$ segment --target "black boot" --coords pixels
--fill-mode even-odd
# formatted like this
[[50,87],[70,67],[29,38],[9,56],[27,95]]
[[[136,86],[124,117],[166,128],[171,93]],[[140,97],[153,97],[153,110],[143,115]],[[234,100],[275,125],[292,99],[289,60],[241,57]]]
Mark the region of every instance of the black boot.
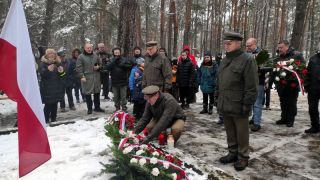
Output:
[[201,113],[199,114],[203,114],[208,113],[208,105],[203,105],[203,110],[199,112]]
[[234,166],[235,170],[240,171],[244,170],[248,165],[248,160],[246,159],[241,159],[237,160],[234,164]]
[[210,116],[213,112],[212,113],[213,107],[213,105],[209,105],[209,109],[208,113]]
[[219,159],[220,163],[223,163],[224,164],[236,162],[238,159],[237,155],[233,154],[231,154],[229,153],[228,155],[224,156]]
[[287,124],[287,121],[282,119],[277,121],[276,120],[276,124],[280,125],[283,124]]
[[313,126],[309,129],[305,130],[305,133],[309,133],[312,134],[312,133],[316,133],[320,132],[320,128],[319,127],[315,127]]

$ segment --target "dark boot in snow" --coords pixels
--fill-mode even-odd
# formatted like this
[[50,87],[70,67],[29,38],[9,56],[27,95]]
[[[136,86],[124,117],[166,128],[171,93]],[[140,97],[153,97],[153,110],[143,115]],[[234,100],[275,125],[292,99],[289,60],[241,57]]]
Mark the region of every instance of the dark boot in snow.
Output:
[[203,114],[208,113],[208,105],[203,105],[203,110],[199,112],[201,113],[199,114]]
[[213,112],[212,113],[213,107],[213,105],[209,105],[209,109],[208,113],[210,116]]

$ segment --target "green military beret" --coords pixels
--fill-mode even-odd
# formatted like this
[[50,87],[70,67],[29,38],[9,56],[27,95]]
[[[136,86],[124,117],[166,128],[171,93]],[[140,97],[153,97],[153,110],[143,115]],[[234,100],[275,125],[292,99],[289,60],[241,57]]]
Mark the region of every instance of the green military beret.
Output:
[[146,47],[150,47],[157,46],[157,41],[150,41],[146,43]]
[[158,92],[159,92],[159,87],[154,85],[150,85],[152,86],[148,86],[143,89],[142,92],[144,95],[153,95]]
[[239,33],[230,31],[226,31],[224,34],[224,40],[232,40],[241,41],[243,40],[243,36]]

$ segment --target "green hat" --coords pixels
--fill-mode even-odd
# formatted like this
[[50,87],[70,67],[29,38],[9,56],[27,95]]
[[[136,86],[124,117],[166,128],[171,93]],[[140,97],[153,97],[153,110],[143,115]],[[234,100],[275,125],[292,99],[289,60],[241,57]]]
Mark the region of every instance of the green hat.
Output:
[[146,43],[146,47],[158,46],[157,45],[157,41],[150,41]]
[[239,33],[231,31],[226,32],[228,31],[226,31],[224,34],[224,40],[232,40],[241,41],[243,40],[243,36]]
[[159,87],[154,85],[150,85],[152,86],[148,86],[143,89],[142,92],[144,95],[153,95],[157,93],[158,91],[159,93]]

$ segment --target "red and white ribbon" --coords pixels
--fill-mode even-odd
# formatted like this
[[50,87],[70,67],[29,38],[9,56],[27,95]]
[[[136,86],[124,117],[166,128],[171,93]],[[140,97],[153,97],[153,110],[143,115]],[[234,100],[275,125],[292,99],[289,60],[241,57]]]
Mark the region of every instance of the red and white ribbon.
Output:
[[302,92],[302,95],[304,95],[304,87],[301,81],[301,79],[297,72],[288,68],[287,66],[280,66],[280,68],[282,68],[290,72],[294,73],[298,81],[299,86]]

